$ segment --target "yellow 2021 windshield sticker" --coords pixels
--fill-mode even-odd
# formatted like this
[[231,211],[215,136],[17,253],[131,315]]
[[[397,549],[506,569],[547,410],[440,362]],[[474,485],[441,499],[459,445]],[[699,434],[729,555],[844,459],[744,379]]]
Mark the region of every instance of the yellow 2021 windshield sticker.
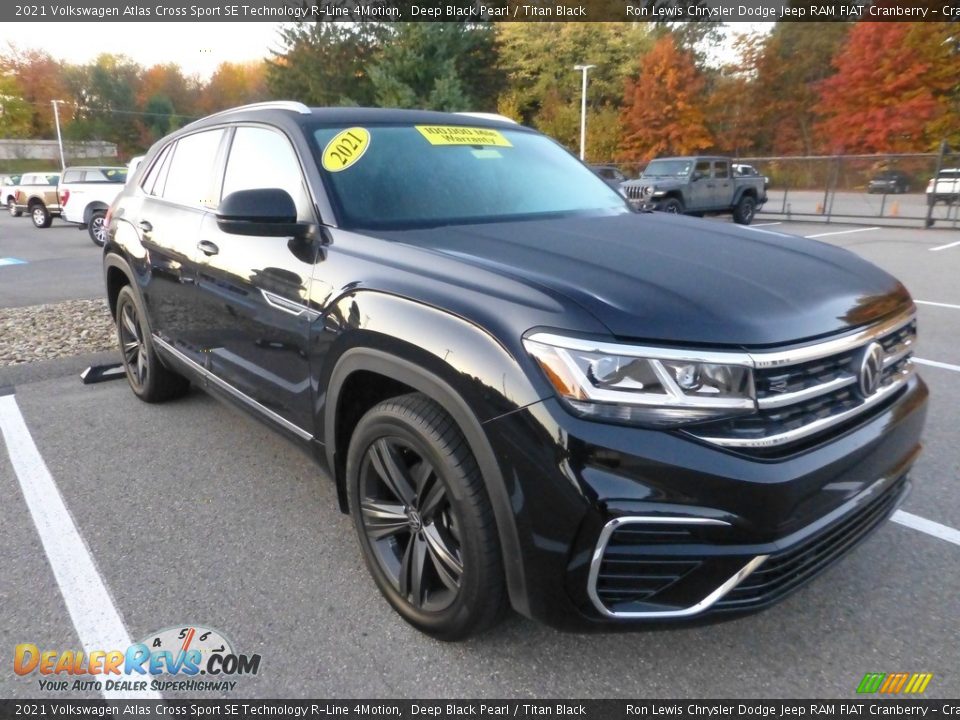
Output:
[[329,172],[338,172],[348,168],[360,160],[370,145],[370,132],[362,127],[352,127],[339,133],[328,142],[322,154],[322,167]]
[[512,147],[510,141],[499,131],[487,128],[452,126],[417,125],[416,128],[426,139],[431,145],[467,145]]

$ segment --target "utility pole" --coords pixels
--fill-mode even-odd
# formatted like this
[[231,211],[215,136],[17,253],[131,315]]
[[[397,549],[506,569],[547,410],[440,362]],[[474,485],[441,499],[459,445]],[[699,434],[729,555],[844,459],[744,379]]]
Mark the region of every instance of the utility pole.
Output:
[[582,72],[582,87],[581,110],[580,154],[581,161],[585,160],[586,124],[587,90],[587,76],[588,70],[596,67],[596,65],[577,65],[573,68]]
[[55,120],[61,165],[61,169],[65,171],[65,161],[58,109],[58,104],[65,102],[61,100],[51,100],[53,107],[55,116]]

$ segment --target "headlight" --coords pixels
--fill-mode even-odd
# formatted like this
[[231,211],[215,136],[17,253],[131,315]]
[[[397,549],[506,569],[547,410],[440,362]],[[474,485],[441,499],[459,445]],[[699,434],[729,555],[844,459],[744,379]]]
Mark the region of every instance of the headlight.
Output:
[[585,417],[663,427],[716,419],[755,412],[756,408],[754,387],[750,357],[744,353],[703,352],[602,343],[548,333],[536,333],[524,339],[524,345],[538,363],[561,398],[574,413]]

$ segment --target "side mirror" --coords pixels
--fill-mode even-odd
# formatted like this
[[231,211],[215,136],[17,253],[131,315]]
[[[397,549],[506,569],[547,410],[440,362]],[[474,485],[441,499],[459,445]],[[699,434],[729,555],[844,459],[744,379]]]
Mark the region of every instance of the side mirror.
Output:
[[693,181],[698,181],[703,179],[706,177],[704,173],[698,171],[694,171],[691,177],[692,182]]
[[256,188],[232,192],[222,200],[216,214],[218,227],[225,233],[250,236],[286,237],[303,235],[311,225],[297,222],[297,211],[293,199],[286,191],[276,188]]

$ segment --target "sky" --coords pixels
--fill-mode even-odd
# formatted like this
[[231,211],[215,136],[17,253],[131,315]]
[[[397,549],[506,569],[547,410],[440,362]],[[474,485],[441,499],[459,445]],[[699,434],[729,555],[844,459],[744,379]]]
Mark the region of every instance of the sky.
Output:
[[[283,23],[263,22],[179,22],[159,23],[155,22],[77,23],[63,22],[21,23],[0,23],[0,48],[5,49],[10,42],[22,49],[38,49],[47,51],[56,58],[73,63],[85,63],[105,52],[126,55],[145,67],[174,61],[188,74],[197,74],[203,79],[208,79],[222,61],[240,62],[268,57],[270,48],[279,48],[278,30]],[[96,28],[96,32],[90,33],[87,28]]]
[[[0,48],[5,49],[9,42],[22,49],[34,48],[47,51],[56,58],[79,64],[89,62],[102,52],[126,55],[145,67],[172,62],[179,64],[186,74],[198,74],[203,81],[210,77],[222,61],[239,62],[270,57],[270,50],[280,48],[278,32],[283,23],[263,22],[164,22],[116,22],[99,24],[62,22],[22,23],[0,23]],[[727,42],[710,55],[715,63],[733,59],[732,38],[737,34],[759,32],[769,27],[769,23],[732,23],[727,28]],[[97,27],[99,31],[93,34],[86,31],[90,27]]]

